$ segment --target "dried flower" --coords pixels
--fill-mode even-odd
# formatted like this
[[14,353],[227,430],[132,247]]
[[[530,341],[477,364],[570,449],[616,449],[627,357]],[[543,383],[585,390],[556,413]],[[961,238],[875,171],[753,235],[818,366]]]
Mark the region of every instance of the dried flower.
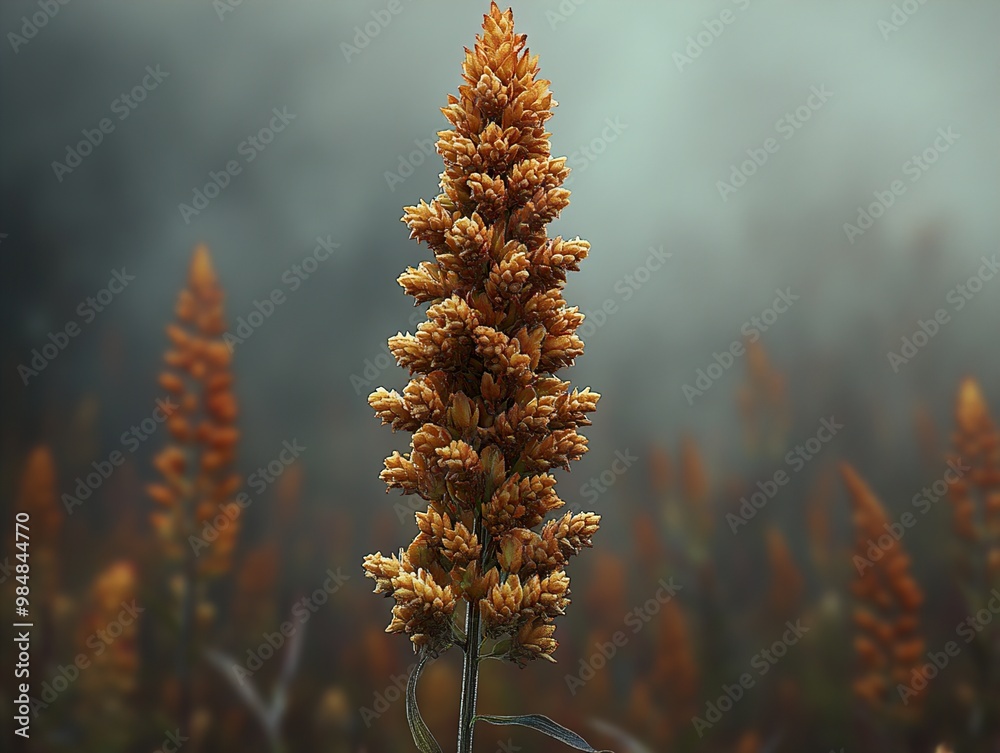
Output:
[[467,663],[463,699],[474,680],[467,665],[476,663],[482,635],[507,639],[496,656],[520,663],[549,655],[556,649],[552,621],[569,604],[569,581],[563,569],[568,559],[590,545],[600,517],[591,513],[569,514],[541,526],[549,512],[562,506],[550,470],[567,466],[586,452],[586,441],[578,432],[600,397],[589,389],[575,390],[553,375],[583,354],[583,343],[575,333],[584,316],[561,297],[566,278],[590,252],[587,241],[546,237],[546,226],[569,202],[569,191],[561,187],[569,172],[565,158],[552,158],[545,126],[555,102],[525,46],[525,37],[514,33],[512,12],[501,12],[494,2],[473,51],[467,49],[461,86],[442,111],[454,128],[439,132],[437,148],[445,163],[440,193],[433,201],[407,207],[403,218],[413,239],[428,244],[435,257],[405,271],[397,280],[409,296],[430,306],[416,333],[390,337],[389,350],[412,377],[402,393],[378,388],[368,401],[384,424],[413,433],[410,452],[387,457],[382,477],[388,486],[424,498],[429,507],[416,515],[419,532],[407,550],[396,556],[368,555],[364,567],[377,592],[395,599],[389,632],[401,632],[433,655],[448,648],[460,633],[452,617],[459,600],[466,602]]
[[[193,547],[198,551],[198,575],[211,576],[228,571],[239,528],[239,516],[224,513],[237,509],[233,499],[242,481],[232,469],[239,433],[235,426],[237,407],[232,388],[231,353],[222,337],[226,330],[222,307],[223,297],[207,248],[199,245],[194,252],[186,288],[180,292],[176,309],[178,322],[166,328],[171,345],[165,356],[166,367],[158,381],[169,397],[160,405],[169,416],[165,423],[173,441],[155,457],[154,464],[164,480],[147,488],[158,507],[150,519],[170,553],[182,559]],[[223,521],[216,525],[214,520],[222,514]],[[207,527],[211,529],[210,537],[203,535]]]
[[955,476],[949,479],[949,494],[952,505],[955,531],[966,543],[964,550],[967,561],[977,556],[983,560],[983,567],[974,566],[970,561],[963,563],[966,574],[972,578],[985,578],[985,583],[992,585],[1000,584],[1000,436],[977,382],[969,377],[960,384],[956,407],[956,427],[953,437],[954,449],[949,458]]
[[[888,519],[879,500],[851,466],[843,464],[840,471],[851,496],[856,540],[854,562],[858,574],[852,586],[856,601],[853,619],[857,631],[854,644],[860,671],[854,684],[855,695],[872,709],[904,716],[916,714],[923,699],[922,687],[912,687],[913,672],[921,666],[925,645],[920,629],[920,609],[923,602],[923,592],[910,572],[910,560],[903,549],[901,541],[889,533]],[[890,689],[903,692],[892,696],[908,701],[903,706],[891,704]]]
[[560,293],[567,275],[590,250],[586,241],[546,238],[545,226],[568,202],[568,191],[559,187],[568,174],[564,158],[551,159],[545,125],[553,104],[546,81],[536,79],[537,62],[523,50],[525,37],[512,33],[512,16],[494,6],[484,25],[485,34],[465,60],[465,83],[443,111],[455,129],[441,132],[438,147],[446,163],[441,193],[433,202],[407,207],[404,218],[413,238],[428,243],[436,258],[406,271],[398,281],[419,302],[432,303],[417,333],[390,337],[390,350],[414,376],[402,393],[379,388],[368,401],[385,424],[414,433],[411,453],[390,455],[382,475],[388,486],[425,498],[431,505],[416,516],[420,533],[413,543],[428,566],[423,570],[407,556],[389,561],[376,554],[366,560],[367,575],[376,579],[378,592],[387,592],[391,580],[398,613],[389,629],[442,648],[452,641],[447,619],[434,626],[427,624],[426,608],[415,609],[409,587],[421,583],[423,605],[439,604],[451,613],[454,595],[466,596],[468,564],[478,560],[482,572],[503,567],[503,578],[483,605],[487,631],[517,633],[534,619],[486,609],[499,595],[520,592],[519,573],[551,574],[589,543],[600,522],[595,513],[567,514],[534,533],[548,511],[561,507],[549,469],[566,465],[586,452],[586,440],[576,432],[600,397],[589,390],[574,390],[552,375],[582,353],[583,344],[573,332],[583,319],[576,308],[567,306]]
[[176,307],[177,322],[166,327],[171,346],[165,356],[166,368],[158,379],[168,398],[159,402],[172,441],[153,460],[163,480],[146,488],[157,507],[150,519],[167,555],[176,562],[177,571],[171,583],[178,605],[179,644],[176,673],[178,688],[176,717],[187,724],[192,718],[194,684],[189,659],[198,652],[205,628],[214,620],[215,608],[204,592],[209,581],[229,571],[239,529],[240,507],[234,500],[242,482],[233,469],[236,446],[240,435],[236,428],[237,406],[232,387],[231,352],[224,339],[223,295],[206,246],[198,246],[193,253],[187,287],[181,290]]

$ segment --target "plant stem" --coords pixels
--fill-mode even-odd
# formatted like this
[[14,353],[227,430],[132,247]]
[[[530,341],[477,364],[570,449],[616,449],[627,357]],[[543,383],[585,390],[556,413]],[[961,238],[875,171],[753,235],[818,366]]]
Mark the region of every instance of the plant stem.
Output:
[[[193,703],[192,657],[196,628],[195,624],[197,565],[192,547],[185,546],[181,568],[182,585],[177,653],[177,672],[179,691],[177,711],[178,721],[182,729],[187,730],[191,718]],[[194,515],[195,500],[191,496],[183,501],[184,509],[182,513],[184,532],[184,539],[188,541],[190,534],[195,530]],[[192,453],[186,453],[190,463]]]
[[458,753],[473,753],[473,720],[476,710],[478,682],[481,616],[478,603],[468,602],[466,616],[466,626],[467,642],[463,667],[459,725]]
[[195,601],[195,564],[190,552],[186,552],[183,569],[183,585],[180,621],[180,631],[177,654],[179,691],[178,708],[178,723],[186,730],[191,717],[193,701],[191,656],[195,630],[194,623]]
[[[465,624],[466,640],[462,679],[459,721],[458,753],[473,753],[473,722],[476,712],[479,672],[481,637],[481,614],[478,600],[467,603]],[[486,542],[488,536],[481,513],[477,513],[476,532],[479,542]],[[488,546],[484,543],[480,560],[480,572],[488,556]],[[488,489],[488,494],[492,493],[492,489]]]

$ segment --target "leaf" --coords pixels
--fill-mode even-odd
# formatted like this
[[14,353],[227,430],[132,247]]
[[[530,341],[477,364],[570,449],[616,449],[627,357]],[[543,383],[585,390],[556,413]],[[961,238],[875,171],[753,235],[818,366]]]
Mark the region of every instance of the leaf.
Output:
[[652,753],[651,749],[630,734],[610,722],[603,719],[592,719],[590,726],[609,737],[617,740],[626,746],[625,753]]
[[275,730],[279,728],[285,713],[289,696],[289,691],[297,673],[304,641],[305,623],[303,623],[290,635],[279,678],[272,692],[269,721]]
[[422,753],[443,753],[442,749],[422,718],[418,706],[416,698],[416,685],[426,663],[430,657],[426,649],[421,650],[419,661],[408,679],[406,694],[406,716],[414,742]]
[[489,653],[485,654],[480,657],[482,659],[500,659],[505,658],[510,651],[513,644],[513,641],[509,636],[499,641],[492,646]]
[[231,657],[224,653],[210,648],[206,652],[207,659],[230,683],[242,700],[259,722],[268,736],[273,750],[283,750],[283,744],[281,740],[281,728],[287,705],[289,690],[297,672],[301,655],[305,632],[303,624],[290,636],[284,657],[281,673],[276,682],[269,701],[266,704],[257,687],[247,678],[252,675],[241,668]]
[[241,676],[238,670],[242,669],[238,663],[227,654],[213,649],[207,649],[206,655],[210,663],[227,679],[246,705],[263,724],[268,717],[268,710],[255,686]]
[[539,731],[577,750],[585,751],[587,753],[613,753],[607,750],[599,751],[592,747],[580,736],[543,715],[531,714],[532,715],[506,716],[479,715],[473,719],[473,724],[477,721],[482,721],[497,725],[515,725],[522,726]]

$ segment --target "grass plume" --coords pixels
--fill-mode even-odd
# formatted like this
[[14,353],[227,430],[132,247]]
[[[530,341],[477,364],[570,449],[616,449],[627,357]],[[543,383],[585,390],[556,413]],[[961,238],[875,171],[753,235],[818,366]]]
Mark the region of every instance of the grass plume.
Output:
[[[438,197],[404,209],[411,238],[427,244],[435,257],[403,272],[398,283],[419,304],[431,304],[416,333],[390,337],[389,350],[412,377],[402,393],[379,388],[368,399],[382,423],[413,434],[410,452],[387,457],[382,477],[388,487],[422,497],[429,505],[416,515],[418,533],[407,549],[394,556],[368,555],[363,565],[377,592],[395,600],[389,632],[405,634],[425,656],[435,656],[457,643],[466,653],[460,716],[459,752],[471,751],[480,658],[485,655],[523,665],[537,658],[550,660],[556,646],[554,621],[569,605],[568,559],[591,544],[600,516],[584,512],[547,520],[549,513],[563,506],[550,470],[567,466],[586,452],[586,441],[578,432],[600,397],[589,389],[575,390],[554,375],[583,354],[583,343],[575,333],[584,316],[561,297],[566,278],[590,252],[587,241],[546,237],[546,226],[569,203],[569,191],[561,187],[569,173],[565,158],[552,158],[546,125],[555,103],[523,36],[514,32],[512,11],[501,12],[494,2],[473,50],[466,50],[462,85],[442,111],[454,128],[440,132],[437,148],[445,163]],[[464,610],[464,629],[456,622]]]

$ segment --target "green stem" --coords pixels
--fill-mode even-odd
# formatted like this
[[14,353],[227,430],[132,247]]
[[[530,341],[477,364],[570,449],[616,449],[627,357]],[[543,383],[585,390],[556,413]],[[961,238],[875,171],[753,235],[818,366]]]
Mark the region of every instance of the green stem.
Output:
[[476,711],[478,684],[481,615],[477,603],[468,602],[466,617],[466,633],[468,637],[463,667],[459,725],[458,753],[473,753],[473,721]]
[[[481,642],[481,614],[478,601],[467,603],[465,626],[466,640],[463,669],[459,721],[458,753],[472,753],[473,749],[474,718],[476,713]],[[481,515],[477,514],[476,529],[478,540],[483,543],[480,564],[486,561],[488,548],[485,543],[487,533]]]

